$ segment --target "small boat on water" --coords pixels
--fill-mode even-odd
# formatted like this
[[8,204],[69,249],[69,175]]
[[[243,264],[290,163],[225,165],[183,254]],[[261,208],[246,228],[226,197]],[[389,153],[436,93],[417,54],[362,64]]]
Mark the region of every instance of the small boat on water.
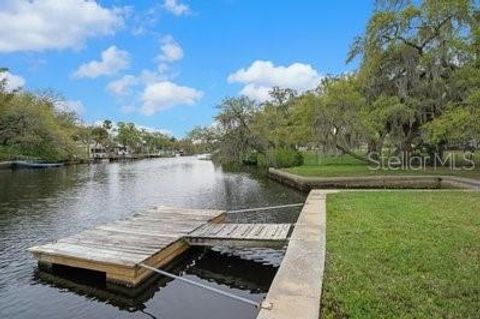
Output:
[[53,163],[43,162],[23,161],[12,161],[11,164],[11,168],[14,169],[38,169],[51,168],[60,167],[64,165],[64,163]]
[[11,168],[11,161],[0,161],[0,169],[7,169]]

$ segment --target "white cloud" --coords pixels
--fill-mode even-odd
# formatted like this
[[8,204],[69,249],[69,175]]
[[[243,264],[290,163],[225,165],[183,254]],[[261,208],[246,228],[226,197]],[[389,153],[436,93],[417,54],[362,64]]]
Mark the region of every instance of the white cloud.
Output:
[[18,75],[13,74],[8,71],[4,71],[6,72],[0,72],[0,81],[5,81],[5,89],[8,93],[16,89],[22,88],[25,84],[26,82],[24,78]]
[[137,126],[139,129],[143,129],[148,132],[153,133],[160,133],[169,136],[173,136],[173,132],[167,129],[161,128],[156,128],[148,126],[141,125],[137,125]]
[[140,82],[139,81],[135,76],[131,75],[124,75],[124,76],[117,80],[109,82],[107,86],[107,90],[112,94],[118,96],[122,96],[127,94],[132,86],[136,85]]
[[[160,82],[167,81],[168,77],[167,75],[162,73],[145,69],[143,69],[138,76],[127,74],[116,80],[112,81],[108,83],[106,89],[112,94],[119,97],[127,95],[130,93],[130,89],[141,85],[145,86],[156,83]],[[127,108],[131,111],[131,107]]]
[[257,60],[248,67],[243,68],[228,76],[228,83],[241,83],[245,85],[240,93],[257,100],[264,101],[269,99],[268,92],[275,86],[282,88],[287,88],[294,89],[298,91],[303,91],[316,88],[323,77],[310,65],[301,63],[294,63],[288,66],[275,66],[272,62],[268,61]]
[[164,81],[167,80],[168,76],[166,74],[144,69],[140,74],[138,78],[139,78],[142,83],[146,85]]
[[156,58],[161,62],[167,62],[169,63],[181,60],[183,58],[184,54],[182,47],[179,45],[171,35],[167,35],[161,39],[161,54]]
[[159,19],[161,6],[156,3],[150,7],[143,11],[138,9],[138,8],[131,11],[131,15],[129,18],[130,32],[131,30],[132,35],[136,36],[145,35],[152,32],[157,24]]
[[3,0],[0,4],[0,52],[33,51],[40,51],[52,49],[79,48],[83,46],[88,38],[110,35],[114,33],[123,23],[122,10],[105,8],[94,1],[76,0],[33,0],[29,1],[23,0]]
[[[137,75],[126,75],[109,83],[106,88],[111,94],[121,98],[123,106],[121,108],[122,113],[126,113],[139,112],[145,115],[149,116],[166,109],[179,105],[190,105],[195,103],[203,96],[203,92],[197,90],[193,88],[178,85],[172,82],[175,75],[170,70],[171,63],[181,60],[183,57],[183,50],[171,35],[166,35],[161,40],[161,52],[155,59],[158,64],[155,71],[144,69]],[[94,61],[86,65],[90,66],[96,66],[101,63]]]
[[146,87],[142,94],[141,99],[143,103],[140,109],[140,112],[146,115],[152,115],[163,110],[170,108],[177,105],[191,105],[195,103],[203,96],[203,92],[197,90],[193,88],[178,85],[169,81],[163,81],[161,82],[153,83],[146,86]]
[[57,111],[64,112],[72,112],[78,114],[82,114],[85,110],[84,106],[82,102],[78,100],[68,100],[66,101],[61,101],[55,102],[55,108]]
[[123,105],[120,110],[123,114],[129,114],[134,112],[138,110],[137,109],[134,105],[130,105],[131,104],[127,105]]
[[165,0],[164,3],[163,7],[169,12],[177,16],[185,15],[186,14],[190,13],[190,9],[188,5],[182,4],[180,1],[176,0]]
[[270,99],[271,98],[270,93],[272,89],[272,87],[259,86],[254,84],[246,84],[240,92],[241,95],[244,95],[254,100],[259,101],[266,101]]
[[116,73],[129,67],[129,56],[128,52],[119,49],[115,46],[111,46],[102,52],[100,61],[93,61],[83,64],[74,72],[73,76],[76,78],[95,78],[104,75],[111,75]]

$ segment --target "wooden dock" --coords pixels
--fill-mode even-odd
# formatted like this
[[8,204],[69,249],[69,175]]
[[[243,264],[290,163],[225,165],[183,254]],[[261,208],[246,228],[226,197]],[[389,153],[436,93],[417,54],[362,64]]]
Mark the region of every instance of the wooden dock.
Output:
[[104,273],[108,282],[134,287],[142,283],[152,272],[139,264],[157,268],[162,267],[187,250],[190,245],[210,246],[217,245],[226,245],[261,246],[284,245],[291,227],[291,224],[219,224],[225,218],[225,211],[213,210],[160,207],[144,212],[138,213],[126,220],[122,220],[58,240],[57,242],[29,248],[40,264],[48,266],[55,265],[61,265],[92,270]]
[[41,264],[49,265],[56,264],[97,271],[105,273],[107,281],[128,286],[137,286],[152,273],[148,270],[137,265],[141,263],[157,268],[163,266],[188,249],[188,243],[184,238],[187,234],[208,223],[219,223],[225,218],[225,211],[213,210],[160,207],[144,212],[138,213],[129,219],[115,222],[111,224],[94,228],[73,236],[61,239],[54,243],[28,248]]
[[274,246],[283,245],[286,240],[292,224],[207,224],[200,227],[186,236],[186,238],[190,245],[201,246],[213,246],[221,244],[226,245],[257,246],[260,241],[262,246]]

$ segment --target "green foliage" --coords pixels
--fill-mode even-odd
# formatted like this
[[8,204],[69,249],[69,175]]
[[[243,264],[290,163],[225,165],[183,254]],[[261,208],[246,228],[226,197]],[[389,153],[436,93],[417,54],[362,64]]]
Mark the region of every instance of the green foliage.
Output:
[[225,163],[234,163],[241,164],[247,155],[252,151],[260,149],[260,142],[252,131],[252,125],[255,115],[258,110],[257,105],[254,101],[246,97],[241,97],[237,98],[227,98],[218,106],[219,112],[215,118],[218,124],[219,136],[219,152],[216,154],[216,158]]
[[103,127],[106,131],[110,131],[112,129],[113,125],[112,121],[110,120],[104,120],[102,124],[102,129]]
[[[154,153],[161,150],[172,149],[174,148],[174,139],[160,132],[150,132],[144,129],[138,129],[134,123],[117,122],[116,136],[111,138],[123,146],[137,153]],[[112,125],[104,122],[103,129],[107,126],[107,127]]]
[[276,148],[293,147],[298,137],[296,127],[298,123],[295,118],[295,107],[297,103],[297,95],[294,90],[275,88],[270,92],[271,100],[267,101],[260,106],[253,119],[251,127],[252,132],[257,142],[255,146],[260,153],[265,153],[267,149]]
[[[76,127],[71,116],[56,110],[52,101],[49,97],[38,96],[25,92],[17,92],[11,96],[8,100],[4,100],[0,105],[0,144],[4,149],[8,149],[14,154],[53,161],[72,159],[81,156],[76,144],[74,142],[73,137],[76,132]],[[0,92],[1,96],[2,95],[11,93]]]
[[258,165],[258,159],[259,155],[257,152],[253,151],[249,153],[248,153],[243,160],[243,164],[246,165]]
[[93,139],[96,143],[103,144],[107,141],[109,137],[109,133],[108,132],[105,128],[101,127],[93,127],[91,130],[91,134]]
[[124,146],[127,146],[133,149],[138,149],[140,146],[141,141],[140,132],[136,127],[134,123],[129,123],[119,122],[118,125],[117,133],[117,137],[116,137],[120,144]]
[[434,143],[441,143],[442,141],[446,141],[454,143],[457,142],[461,142],[472,138],[473,134],[472,133],[478,129],[476,124],[472,127],[470,126],[473,124],[470,120],[472,114],[468,109],[460,107],[452,107],[446,111],[434,121],[427,123],[424,127],[426,130],[428,140]]
[[142,137],[146,150],[143,152],[152,153],[157,152],[161,150],[165,150],[172,149],[174,144],[170,137],[160,132],[150,132],[142,131]]
[[221,134],[218,128],[214,126],[208,127],[196,127],[187,133],[187,139],[192,141],[192,148],[194,148],[194,153],[210,153],[214,152],[217,148],[219,144],[221,138]]
[[296,151],[296,145],[300,143],[307,143],[312,140],[314,133],[314,116],[316,97],[314,93],[306,94],[299,96],[293,90],[274,88],[271,93],[272,99],[262,104],[258,104],[246,97],[225,99],[219,107],[220,111],[216,117],[217,122],[214,128],[206,129],[197,128],[188,134],[191,140],[209,145],[211,149],[215,149],[215,158],[223,163],[257,163],[262,166],[289,167],[302,164],[302,155]]
[[289,167],[298,166],[302,165],[304,160],[303,155],[299,152],[295,150],[288,148],[279,148],[272,150],[271,154],[272,158],[272,164],[271,166],[279,168],[284,168]]
[[23,154],[21,150],[13,146],[8,146],[0,145],[0,161],[5,161],[19,159],[27,159],[30,157],[23,155]]
[[265,167],[286,168],[303,165],[304,161],[303,155],[298,151],[290,148],[282,147],[281,148],[269,149],[264,156],[264,154],[258,154],[257,159],[259,166]]
[[[468,112],[472,115],[472,110],[462,109],[473,89],[478,89],[478,36],[479,20],[476,16],[478,11],[478,4],[470,0],[451,0],[445,1],[427,0],[419,2],[387,0],[378,3],[377,8],[369,22],[365,34],[354,42],[349,59],[359,55],[362,59],[358,76],[367,104],[368,120],[381,137],[388,137],[389,141],[400,151],[408,151],[422,144],[444,145],[450,141],[460,141],[465,142],[478,137],[478,130],[471,129],[461,138],[461,131],[466,127],[472,128],[475,124],[462,115]],[[442,132],[453,131],[451,138]],[[459,124],[460,117],[467,121],[463,124]]]
[[366,125],[371,124],[364,119],[364,115],[368,118],[370,114],[365,112],[366,106],[366,101],[360,90],[359,84],[357,78],[352,76],[329,77],[324,80],[321,87],[321,93],[317,97],[316,112],[314,116],[315,120],[315,130],[320,143],[330,148],[338,148],[345,151],[356,147],[361,143],[373,138],[372,128]]

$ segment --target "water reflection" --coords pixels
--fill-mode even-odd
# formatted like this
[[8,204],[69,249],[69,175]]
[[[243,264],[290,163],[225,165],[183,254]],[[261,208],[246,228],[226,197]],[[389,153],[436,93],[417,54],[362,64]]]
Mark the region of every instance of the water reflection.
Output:
[[[268,206],[302,202],[306,196],[251,172],[227,172],[207,161],[200,161],[193,158],[175,158],[108,164],[71,166],[57,169],[39,170],[0,171],[0,301],[0,318],[29,318],[100,317],[104,318],[145,317],[144,313],[119,311],[118,307],[112,307],[113,302],[81,297],[69,290],[41,284],[31,278],[36,267],[36,262],[26,250],[29,247],[45,243],[132,215],[137,211],[160,205],[197,208],[232,209]],[[241,304],[224,301],[208,294],[198,295],[197,289],[174,281],[158,291],[149,299],[143,303],[149,313],[163,314],[165,318],[190,318],[187,309],[196,313],[198,318],[255,318],[255,311]],[[231,222],[273,222],[282,223],[295,222],[299,209],[286,209],[276,211],[228,215],[227,220]],[[251,291],[219,284],[220,286],[248,297]],[[199,275],[184,271],[184,275],[203,280]],[[225,309],[225,316],[221,317],[222,311],[218,312],[216,306]],[[265,256],[276,256],[273,252],[264,252]]]
[[[173,261],[165,270],[180,276],[186,276],[198,282],[208,282],[209,286],[225,287],[249,292],[250,299],[261,300],[266,293],[277,270],[277,267],[236,256],[224,251],[223,252],[200,248],[193,248]],[[156,292],[168,286],[173,279],[156,274],[153,275],[141,285],[135,288],[127,288],[105,282],[105,273],[103,273],[56,265],[50,269],[37,269],[34,274],[35,283],[45,285],[74,293],[87,299],[107,303],[116,307],[122,311],[134,312],[143,311],[147,308],[146,303],[155,296]],[[198,294],[211,293],[201,290],[197,290]],[[219,296],[219,302],[224,297]]]

